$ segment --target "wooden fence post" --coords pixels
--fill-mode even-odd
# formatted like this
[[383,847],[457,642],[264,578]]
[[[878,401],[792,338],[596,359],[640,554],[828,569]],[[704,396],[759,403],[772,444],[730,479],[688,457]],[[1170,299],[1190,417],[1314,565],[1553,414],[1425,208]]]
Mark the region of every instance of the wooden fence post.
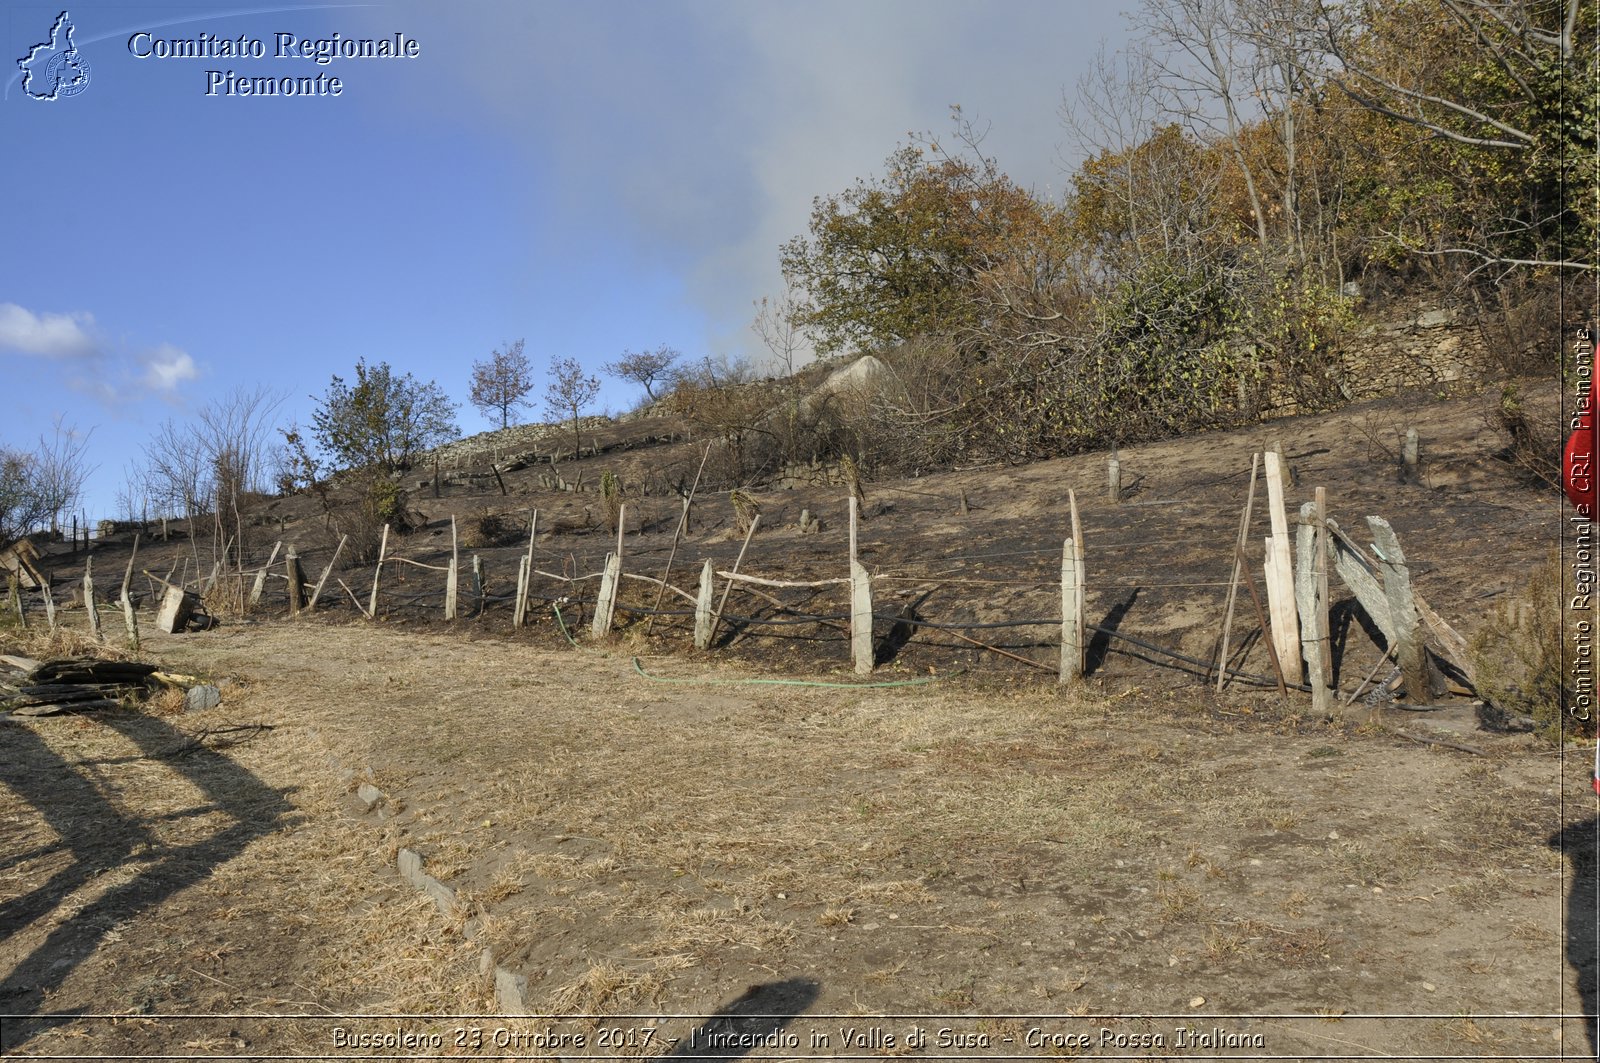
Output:
[[1383,571],[1383,586],[1394,636],[1392,647],[1396,662],[1401,669],[1408,698],[1415,703],[1426,702],[1430,696],[1427,662],[1423,643],[1418,634],[1418,613],[1411,589],[1409,573],[1401,546],[1389,522],[1378,516],[1368,516],[1367,520]]
[[297,552],[292,543],[285,554],[285,572],[287,584],[289,616],[298,617],[304,605],[304,580]]
[[444,618],[448,621],[455,620],[457,615],[458,572],[459,552],[456,518],[453,513],[451,524],[452,552],[447,571],[444,610]]
[[1289,684],[1296,685],[1302,682],[1303,673],[1299,653],[1299,627],[1295,604],[1293,570],[1284,502],[1284,473],[1281,456],[1277,451],[1267,450],[1264,459],[1272,535],[1266,541],[1266,575],[1268,606],[1271,618],[1272,634],[1280,665]]
[[7,579],[9,604],[13,607],[17,615],[20,630],[27,630],[25,610],[21,589],[20,577],[15,573],[8,573]]
[[320,596],[329,578],[348,539],[348,535],[342,535],[333,556],[316,583],[307,605],[307,611],[314,611]]
[[1064,542],[1061,569],[1062,631],[1059,682],[1063,684],[1075,683],[1081,679],[1084,673],[1086,643],[1082,626],[1082,606],[1083,588],[1080,568],[1081,562],[1075,540],[1068,537]]
[[275,561],[282,544],[280,539],[274,546],[267,562],[257,573],[248,602],[251,607],[258,605],[263,594],[268,572]]
[[83,597],[92,637],[98,642],[102,640],[100,616],[94,598],[94,588],[92,574],[93,557],[92,553],[86,560],[83,582]]
[[591,630],[593,635],[598,638],[607,636],[611,628],[614,615],[616,595],[620,583],[621,559],[618,555],[608,553],[606,557]]
[[368,619],[375,619],[377,615],[381,575],[386,553],[386,545],[390,526],[386,523],[383,528],[380,544],[380,550],[377,562],[367,610]]
[[851,644],[856,674],[870,674],[874,666],[873,629],[871,578],[864,566],[852,559],[850,563],[851,583]]
[[1302,505],[1297,529],[1295,587],[1300,627],[1300,639],[1307,676],[1311,688],[1313,711],[1319,714],[1332,714],[1333,701],[1329,687],[1331,676],[1325,651],[1328,645],[1327,601],[1325,586],[1318,596],[1316,550],[1322,547],[1323,542],[1318,525],[1317,507],[1313,501]]
[[712,605],[714,574],[713,561],[709,558],[705,560],[700,578],[696,606],[694,630],[694,645],[697,650],[705,650],[709,648],[712,638]]

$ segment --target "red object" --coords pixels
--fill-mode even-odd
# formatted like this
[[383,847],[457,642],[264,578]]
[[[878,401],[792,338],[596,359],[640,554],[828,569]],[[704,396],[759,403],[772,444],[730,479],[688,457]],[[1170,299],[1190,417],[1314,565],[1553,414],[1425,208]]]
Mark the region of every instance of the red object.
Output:
[[[1600,475],[1600,441],[1596,431],[1595,402],[1600,396],[1596,390],[1600,385],[1600,345],[1594,345],[1594,362],[1588,391],[1579,398],[1573,424],[1574,429],[1567,441],[1563,456],[1562,473],[1566,495],[1582,517],[1592,518],[1596,516],[1596,484]],[[1586,328],[1580,335],[1593,345],[1595,340]]]
[[1596,464],[1593,408],[1582,409],[1577,418],[1577,426],[1567,441],[1563,457],[1563,476],[1566,495],[1581,516],[1593,516],[1595,512],[1596,494]]

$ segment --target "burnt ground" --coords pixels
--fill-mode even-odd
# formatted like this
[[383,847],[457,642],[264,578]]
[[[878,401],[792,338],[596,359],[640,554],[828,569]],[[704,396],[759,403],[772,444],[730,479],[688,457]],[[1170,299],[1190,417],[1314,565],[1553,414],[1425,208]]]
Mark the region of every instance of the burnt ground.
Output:
[[[683,619],[628,620],[613,639],[569,647],[546,610],[531,630],[512,633],[505,601],[450,625],[437,620],[440,577],[419,570],[393,589],[384,623],[357,623],[348,598],[293,624],[271,600],[257,617],[182,636],[148,638],[146,654],[175,668],[238,680],[215,713],[7,720],[3,819],[16,842],[0,876],[3,986],[8,1053],[333,1053],[332,1028],[583,1033],[588,1056],[611,1025],[636,1032],[624,1055],[668,1055],[637,1031],[682,1037],[717,1010],[779,1012],[778,1026],[845,1053],[843,1027],[870,1031],[865,1055],[1187,1055],[1178,1027],[1256,1037],[1260,1054],[1532,1057],[1590,1049],[1582,1023],[1556,1017],[1593,1011],[1593,801],[1583,762],[1527,735],[1482,731],[1467,697],[1428,716],[1380,706],[1338,726],[1310,718],[1307,701],[1239,683],[1217,698],[1197,678],[1111,639],[1084,687],[1063,692],[1046,673],[926,628],[883,650],[874,683],[934,682],[850,690],[751,681],[853,682],[843,635],[815,624],[734,627],[723,649],[692,653]],[[1121,451],[1125,498],[1104,499],[1104,455],[868,484],[860,554],[881,578],[880,613],[916,600],[919,617],[946,623],[1055,618],[1067,488],[1079,492],[1093,622],[1200,659],[1212,651],[1252,450],[1279,439],[1298,479],[1292,502],[1325,485],[1331,515],[1354,532],[1369,512],[1392,521],[1428,601],[1469,638],[1518,597],[1556,546],[1562,503],[1494,456],[1503,445],[1474,398],[1402,401]],[[610,544],[595,495],[541,489],[533,466],[508,475],[509,500],[479,492],[413,499],[426,525],[397,544],[403,556],[436,564],[448,551],[448,513],[538,508],[555,532],[536,547],[541,569],[591,573]],[[842,575],[846,540],[838,487],[753,492],[764,514],[744,570],[790,580]],[[547,1015],[684,1016],[656,1021],[338,1020],[335,1013],[480,1014],[494,1005],[461,926],[471,916],[507,966],[527,977],[530,1008]],[[705,556],[728,565],[739,548],[726,495],[704,497],[671,582],[687,586]],[[652,493],[624,542],[629,570],[660,573],[679,502]],[[397,883],[392,856],[404,844],[459,893],[461,911],[446,919]],[[287,499],[274,510],[314,574],[328,546],[308,499]],[[1048,627],[964,632],[1046,665],[1055,661],[1054,633]],[[633,484],[626,461],[693,463],[695,443],[665,443],[588,458],[592,480],[609,461]],[[1354,626],[1339,664],[1348,693],[1381,654]],[[326,758],[331,753],[387,795],[364,814]],[[521,546],[482,549],[491,595],[505,594]],[[1403,481],[1396,456],[1406,426],[1422,436],[1422,475]],[[775,591],[790,609],[842,612],[841,595]],[[536,585],[580,620],[583,583]],[[1268,670],[1246,612],[1241,669]],[[776,618],[776,606],[735,593],[729,612]],[[99,547],[97,573],[119,571],[127,545]],[[42,1024],[37,1017],[80,1010],[121,1015]],[[803,506],[825,522],[812,536],[793,527]],[[270,725],[225,748],[226,726]],[[905,1044],[913,1022],[934,1031],[928,1046]],[[364,595],[370,567],[344,576]]]

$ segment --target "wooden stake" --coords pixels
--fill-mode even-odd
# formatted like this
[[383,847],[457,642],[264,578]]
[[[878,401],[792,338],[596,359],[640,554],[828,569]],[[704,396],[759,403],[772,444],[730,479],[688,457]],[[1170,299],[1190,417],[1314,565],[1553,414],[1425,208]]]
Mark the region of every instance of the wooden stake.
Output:
[[1084,674],[1086,646],[1081,622],[1082,612],[1081,601],[1083,590],[1079,568],[1079,557],[1074,539],[1064,539],[1061,573],[1062,592],[1061,653],[1058,681],[1062,684],[1077,683]]
[[83,582],[83,597],[92,636],[97,642],[102,641],[101,624],[99,613],[94,598],[94,588],[92,574],[93,558],[91,554],[86,560]]
[[295,547],[291,543],[285,555],[285,573],[287,585],[289,616],[297,618],[304,607],[304,578]]
[[1316,524],[1316,506],[1313,501],[1302,505],[1296,539],[1295,589],[1300,625],[1301,653],[1306,665],[1307,680],[1311,687],[1313,711],[1320,715],[1331,715],[1334,706],[1329,688],[1329,674],[1325,652],[1328,641],[1326,601],[1325,593],[1319,600],[1316,577],[1316,549],[1322,544]]
[[1271,633],[1287,683],[1300,684],[1302,677],[1299,650],[1298,622],[1294,596],[1293,569],[1284,500],[1284,473],[1280,453],[1268,450],[1264,460],[1272,534],[1266,545],[1267,597],[1272,623]]
[[456,516],[452,515],[451,529],[452,539],[452,554],[447,568],[444,610],[444,619],[448,621],[456,619],[457,611],[459,548],[457,534]]
[[8,594],[10,602],[17,615],[19,627],[23,630],[27,630],[27,625],[23,600],[21,592],[20,578],[14,573],[8,573]]
[[1290,704],[1285,675],[1274,645],[1269,619],[1264,610],[1254,582],[1254,578],[1241,548],[1239,555],[1241,567],[1263,636],[1262,640],[1266,647],[1277,681],[1279,690],[1286,706]]
[[701,461],[688,495],[684,499],[682,514],[675,532],[668,559],[662,575],[660,588],[650,616],[647,620],[645,631],[646,637],[652,632],[655,614],[660,608],[678,547],[688,526],[691,505],[712,445],[708,442],[703,453]]
[[316,583],[307,605],[307,611],[314,611],[321,594],[324,589],[348,539],[348,535],[342,535],[333,556]]
[[708,558],[704,562],[700,578],[696,606],[694,633],[694,645],[697,650],[705,650],[710,646],[713,635],[712,608],[711,602],[713,594],[714,568],[712,560]]
[[472,557],[472,567],[476,600],[476,608],[475,615],[481,616],[485,610],[484,571],[481,556],[475,552]]
[[1121,489],[1121,478],[1120,463],[1117,457],[1113,456],[1108,461],[1108,500],[1113,503],[1120,503]]
[[381,575],[386,553],[386,545],[390,526],[386,523],[383,528],[380,544],[380,552],[376,566],[366,614],[368,619],[375,619],[377,613]]
[[852,493],[848,498],[848,522],[849,560],[852,565],[858,561],[857,540],[858,506],[856,497]]
[[[710,632],[708,636],[708,645],[715,640],[716,632],[734,582],[731,578],[725,584],[722,595],[712,620]],[[761,516],[758,512],[753,518],[731,572],[737,574],[752,538],[759,524]]]
[[527,551],[519,566],[518,599],[514,615],[514,628],[520,628],[525,624],[527,612],[528,597],[533,569],[533,558],[537,534],[537,508],[532,511],[530,523],[530,533]]
[[1237,598],[1237,589],[1243,563],[1244,547],[1248,541],[1249,525],[1253,505],[1260,454],[1252,454],[1252,465],[1246,503],[1241,515],[1228,594],[1217,665],[1218,670],[1217,693],[1222,692],[1228,673],[1229,645],[1231,633],[1231,625]]
[[616,595],[620,582],[621,558],[614,554],[608,554],[606,558],[591,629],[594,636],[598,638],[604,637],[610,632],[614,616]]
[[850,563],[851,581],[851,644],[856,674],[870,674],[874,666],[871,577],[863,565],[852,559]]

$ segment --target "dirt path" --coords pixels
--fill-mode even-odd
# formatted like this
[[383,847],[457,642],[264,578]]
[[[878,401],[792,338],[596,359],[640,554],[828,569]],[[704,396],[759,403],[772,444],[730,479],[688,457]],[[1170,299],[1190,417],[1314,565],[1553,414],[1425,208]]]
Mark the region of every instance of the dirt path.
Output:
[[[704,1047],[708,1029],[788,1054],[1026,1055],[1546,1055],[1589,1050],[1582,1023],[1555,1017],[1583,1010],[1571,954],[1593,972],[1585,925],[1564,923],[1563,899],[1593,910],[1592,847],[1578,877],[1551,841],[1570,812],[1574,853],[1593,832],[1584,766],[1522,742],[1484,740],[1482,758],[1373,733],[1346,735],[1189,692],[1092,687],[1079,695],[1015,678],[854,690],[762,684],[709,658],[643,661],[670,684],[641,677],[622,648],[556,651],[494,641],[312,623],[246,625],[147,646],[168,667],[237,680],[218,710],[172,717],[10,720],[1,725],[0,1011],[35,1016],[5,1021],[7,1053],[341,1053],[334,1031],[444,1038],[439,1054],[497,1057],[496,1030],[528,1059],[546,1030],[568,1035],[562,1055],[607,1055],[604,1030],[622,1029],[620,1055],[730,1057],[734,1040]],[[335,1014],[465,1014],[492,1010],[489,979],[476,966],[482,942],[528,980],[529,1007],[538,1014],[684,1016],[607,1022],[333,1018]],[[399,883],[392,861],[401,845],[417,850],[462,902],[454,920]],[[364,815],[328,754],[383,790],[386,802]],[[37,1017],[80,1010],[123,1016],[42,1024]],[[460,936],[467,917],[478,919],[479,946]],[[489,1039],[450,1048],[460,1029]]]

